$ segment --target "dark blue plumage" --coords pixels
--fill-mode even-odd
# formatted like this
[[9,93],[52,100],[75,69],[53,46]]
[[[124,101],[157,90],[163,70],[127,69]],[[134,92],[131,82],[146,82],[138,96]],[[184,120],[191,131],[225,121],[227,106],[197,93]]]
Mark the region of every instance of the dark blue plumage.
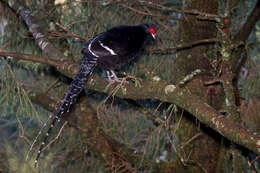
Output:
[[[70,107],[75,103],[76,99],[79,94],[83,89],[86,82],[96,66],[98,66],[103,69],[112,72],[112,76],[116,79],[115,73],[112,71],[116,68],[128,62],[137,56],[138,54],[144,47],[149,40],[155,39],[156,30],[155,29],[155,25],[151,24],[143,24],[135,26],[117,26],[97,35],[87,42],[84,46],[82,51],[83,57],[82,63],[79,71],[68,88],[68,89],[61,103],[61,105],[47,132],[39,149],[35,162],[36,167],[41,153],[47,141],[49,135],[56,122],[60,122],[62,116],[66,113],[70,111]],[[36,138],[32,145],[30,151],[35,143],[37,138]],[[37,137],[43,132],[40,131]]]
[[35,167],[37,167],[37,163],[41,153],[47,141],[48,137],[52,130],[52,129],[56,123],[56,122],[60,122],[61,118],[61,116],[70,111],[70,107],[75,103],[77,97],[83,89],[89,76],[90,75],[91,75],[97,63],[95,58],[87,57],[85,56],[87,55],[83,55],[83,60],[80,69],[75,77],[69,86],[65,95],[62,101],[61,100],[61,105],[48,130],[47,131],[42,143],[41,143],[37,156],[35,160]]
[[[149,30],[150,26],[154,28],[154,25],[150,24],[144,24],[136,26],[120,26],[112,28],[96,36],[87,43],[86,43],[82,52],[88,55],[97,57],[98,66],[104,69],[108,70],[112,70],[121,65],[125,64],[130,60],[136,57],[136,56],[144,47],[147,42],[153,38],[154,33],[150,33]],[[89,45],[91,49],[89,51]],[[110,49],[106,49],[107,46]]]

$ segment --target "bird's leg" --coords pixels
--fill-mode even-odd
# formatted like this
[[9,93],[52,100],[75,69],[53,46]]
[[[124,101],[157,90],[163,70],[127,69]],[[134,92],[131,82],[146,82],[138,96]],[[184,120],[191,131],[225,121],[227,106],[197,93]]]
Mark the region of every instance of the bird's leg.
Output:
[[110,70],[110,71],[112,74],[113,79],[117,82],[122,82],[122,79],[118,78],[113,70]]
[[122,82],[122,79],[118,78],[113,70],[108,70],[110,71],[106,71],[108,77],[108,81],[111,83],[117,82],[120,83]]
[[110,74],[110,71],[106,71],[109,83],[110,82],[112,81]]

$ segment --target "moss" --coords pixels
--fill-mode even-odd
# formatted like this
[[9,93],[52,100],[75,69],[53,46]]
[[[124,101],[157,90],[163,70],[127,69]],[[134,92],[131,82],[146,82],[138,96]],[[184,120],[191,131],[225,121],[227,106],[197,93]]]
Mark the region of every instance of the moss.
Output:
[[256,144],[257,144],[258,151],[260,152],[260,140],[258,140]]
[[153,81],[158,82],[162,79],[158,76],[154,76],[152,79]]
[[176,88],[176,86],[174,85],[167,85],[164,90],[166,95],[167,94],[174,92],[174,91]]

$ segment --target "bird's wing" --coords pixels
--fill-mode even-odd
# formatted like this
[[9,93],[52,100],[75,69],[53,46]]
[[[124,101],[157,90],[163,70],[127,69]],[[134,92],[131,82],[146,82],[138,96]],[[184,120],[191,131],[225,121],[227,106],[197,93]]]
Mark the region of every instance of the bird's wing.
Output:
[[143,44],[145,37],[141,29],[137,28],[123,27],[118,27],[107,31],[98,35],[88,42],[86,48],[93,56],[98,57],[104,57],[117,56],[121,57],[131,55],[137,53],[143,46]]

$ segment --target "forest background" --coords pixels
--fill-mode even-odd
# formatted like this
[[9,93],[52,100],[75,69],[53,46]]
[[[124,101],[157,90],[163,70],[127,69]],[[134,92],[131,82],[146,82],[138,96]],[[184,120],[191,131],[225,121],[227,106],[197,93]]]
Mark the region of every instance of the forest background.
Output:
[[[40,0],[22,0],[16,1],[0,0],[0,137],[0,172],[145,172],[182,172],[225,173],[260,172],[260,41],[260,0],[155,0],[151,1],[131,0]],[[40,159],[39,168],[33,168],[36,151],[42,136],[26,162],[26,155],[39,130],[50,114],[54,113],[68,86],[79,67],[82,56],[81,51],[83,44],[95,35],[116,25],[136,25],[141,23],[155,23],[158,27],[156,42],[147,47],[139,58],[130,64],[119,69],[117,73],[130,82],[124,84],[116,83],[109,85],[104,72],[97,68],[86,85],[85,93],[81,95],[73,109],[63,120],[52,134],[48,145]]]

